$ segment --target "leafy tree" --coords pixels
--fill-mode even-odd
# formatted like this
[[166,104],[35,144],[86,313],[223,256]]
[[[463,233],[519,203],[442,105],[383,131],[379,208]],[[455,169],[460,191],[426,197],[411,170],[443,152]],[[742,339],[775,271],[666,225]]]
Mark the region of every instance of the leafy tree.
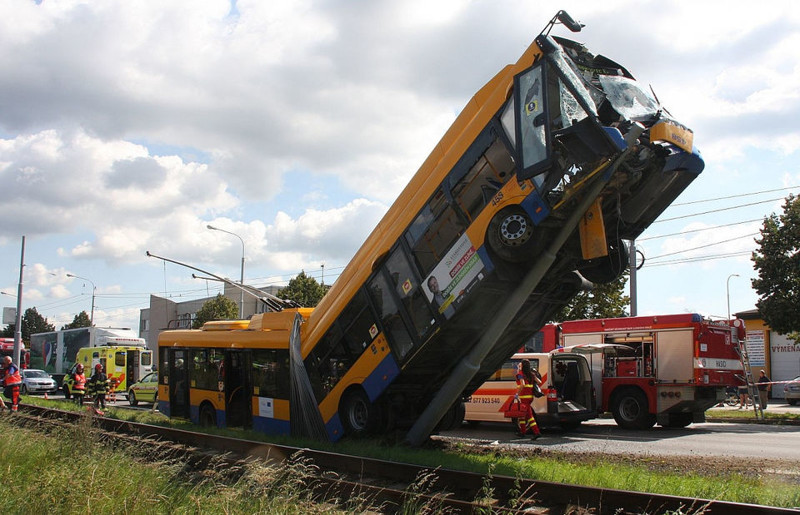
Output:
[[[55,330],[55,326],[48,322],[46,318],[39,314],[36,308],[32,307],[27,309],[21,318],[22,328],[21,332],[22,340],[26,342],[30,342],[30,335],[43,332],[50,332]],[[9,324],[8,329],[13,336],[16,326]]]
[[626,309],[630,302],[630,297],[624,294],[625,287],[628,280],[627,274],[608,284],[596,284],[592,290],[582,291],[576,296],[554,316],[555,321],[560,322],[571,320],[602,318],[611,318],[628,316]]
[[764,321],[776,332],[787,335],[796,341],[800,338],[800,198],[790,195],[785,201],[782,214],[778,215],[774,213],[765,218],[760,233],[761,237],[756,239],[758,247],[751,257],[758,277],[752,280],[752,286],[759,297],[756,306]]
[[83,311],[76,315],[71,323],[63,325],[60,330],[76,329],[77,328],[90,327],[92,326],[89,315],[84,311]]
[[307,276],[303,270],[296,277],[290,280],[287,286],[279,290],[276,295],[282,299],[293,300],[302,306],[307,307],[315,307],[319,302],[328,290],[330,286],[320,285],[313,277]]
[[233,320],[238,318],[239,314],[239,307],[237,303],[226,297],[220,293],[220,294],[204,303],[200,310],[196,313],[196,317],[193,323],[193,328],[197,329],[201,327],[205,322],[217,320]]
[[14,337],[15,328],[15,324],[9,324],[1,331],[0,332],[0,337],[10,338]]

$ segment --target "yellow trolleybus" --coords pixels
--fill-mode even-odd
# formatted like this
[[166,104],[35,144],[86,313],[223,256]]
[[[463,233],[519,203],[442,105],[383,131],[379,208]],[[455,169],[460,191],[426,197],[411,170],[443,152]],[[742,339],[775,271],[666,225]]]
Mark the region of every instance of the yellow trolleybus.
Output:
[[167,414],[220,425],[253,427],[270,432],[304,434],[335,441],[343,436],[406,428],[408,442],[419,443],[434,430],[462,422],[465,400],[564,304],[589,282],[611,282],[626,270],[627,250],[623,240],[635,240],[703,169],[703,160],[693,146],[693,132],[672,119],[656,98],[621,65],[570,40],[548,35],[555,24],[577,31],[582,27],[561,10],[515,63],[505,67],[474,95],[316,308],[260,314],[251,320],[208,324],[199,331],[165,331],[159,338],[159,406]]

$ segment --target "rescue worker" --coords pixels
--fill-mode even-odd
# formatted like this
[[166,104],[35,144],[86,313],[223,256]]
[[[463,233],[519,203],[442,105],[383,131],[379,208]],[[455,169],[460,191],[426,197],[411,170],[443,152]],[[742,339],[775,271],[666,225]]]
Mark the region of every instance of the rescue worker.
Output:
[[3,367],[5,374],[3,378],[4,392],[4,396],[12,401],[11,412],[18,412],[19,395],[19,391],[22,384],[22,378],[18,367],[12,362],[12,358],[9,356],[3,356]]
[[515,396],[522,404],[525,413],[524,417],[519,418],[519,428],[517,435],[523,437],[530,431],[533,433],[532,440],[535,440],[540,437],[541,433],[535,418],[533,410],[531,405],[534,398],[534,387],[539,388],[542,382],[532,368],[529,360],[524,359],[519,363],[516,379],[518,387]]
[[75,371],[72,375],[73,384],[72,389],[72,395],[74,396],[76,403],[80,406],[83,404],[84,396],[86,392],[86,378],[84,374],[84,367],[82,363],[77,363]]
[[94,408],[102,407],[105,410],[106,404],[106,396],[109,386],[109,380],[107,376],[103,371],[103,366],[99,363],[95,365],[94,373],[88,381],[88,393],[94,396]]

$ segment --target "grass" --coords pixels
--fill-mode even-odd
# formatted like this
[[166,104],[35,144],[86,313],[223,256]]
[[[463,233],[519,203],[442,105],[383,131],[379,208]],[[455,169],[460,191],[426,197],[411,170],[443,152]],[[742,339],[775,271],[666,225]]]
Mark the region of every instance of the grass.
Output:
[[[341,452],[393,461],[417,464],[435,469],[439,467],[485,474],[493,474],[563,483],[656,493],[785,507],[800,507],[800,490],[796,482],[788,483],[767,475],[761,476],[719,472],[710,475],[688,474],[683,470],[667,471],[651,467],[647,463],[623,462],[594,457],[582,463],[569,462],[554,454],[543,456],[515,456],[500,450],[477,452],[466,446],[457,446],[449,450],[422,448],[410,448],[388,438],[378,441],[358,441],[346,440],[333,444],[286,438],[276,438],[257,433],[235,430],[216,430],[212,433],[288,445]],[[112,417],[146,423],[153,423],[197,430],[196,426],[182,422],[173,422],[158,413],[109,408],[106,414]],[[63,404],[29,397],[25,400],[37,404],[54,404],[63,408]]]

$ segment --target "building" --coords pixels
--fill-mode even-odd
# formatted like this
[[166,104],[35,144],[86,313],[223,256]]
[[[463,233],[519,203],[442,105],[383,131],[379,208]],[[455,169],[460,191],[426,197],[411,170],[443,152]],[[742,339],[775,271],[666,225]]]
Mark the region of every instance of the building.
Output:
[[[197,312],[202,307],[204,303],[216,296],[184,301],[177,301],[151,294],[149,308],[140,309],[139,336],[147,341],[147,347],[156,352],[157,347],[158,335],[163,331],[168,329],[191,328]],[[246,293],[244,297],[243,312],[245,320],[255,314],[266,311],[265,305],[255,297]],[[225,283],[223,295],[239,305],[241,298],[240,289]],[[275,286],[268,286],[259,289],[274,296],[281,287]]]
[[[747,345],[750,367],[754,379],[758,378],[758,372],[763,368],[772,381],[786,381],[791,380],[800,375],[800,344],[793,341],[786,336],[771,330],[761,317],[757,309],[735,313],[736,317],[745,322]],[[770,397],[781,399],[784,397],[784,391],[781,385],[773,385]]]

